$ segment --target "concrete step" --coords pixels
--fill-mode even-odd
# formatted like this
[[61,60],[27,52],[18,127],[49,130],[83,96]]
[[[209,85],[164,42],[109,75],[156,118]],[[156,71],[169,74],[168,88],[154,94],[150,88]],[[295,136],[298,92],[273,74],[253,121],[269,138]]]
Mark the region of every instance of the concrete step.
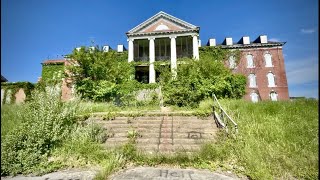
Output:
[[190,152],[191,151],[196,151],[201,149],[201,145],[181,145],[179,144],[177,145],[173,144],[175,145],[167,144],[160,144],[159,147],[159,151],[186,151]]
[[139,128],[137,127],[142,128],[160,128],[160,124],[137,124],[131,123],[133,124],[100,124],[106,128],[119,128],[128,127]]
[[[173,138],[178,138],[183,139],[181,138],[190,139],[211,139],[215,138],[215,136],[214,134],[206,133],[200,135],[198,134],[177,133],[174,133],[173,136]],[[157,132],[153,133],[155,132],[138,132],[138,135],[142,137],[140,138],[159,138],[160,136],[161,135]],[[126,138],[128,135],[128,133],[126,132],[118,132],[120,133],[115,133],[109,138],[113,137],[112,138],[122,137]],[[163,138],[172,138],[172,134],[170,132],[168,133],[162,133],[161,136]]]

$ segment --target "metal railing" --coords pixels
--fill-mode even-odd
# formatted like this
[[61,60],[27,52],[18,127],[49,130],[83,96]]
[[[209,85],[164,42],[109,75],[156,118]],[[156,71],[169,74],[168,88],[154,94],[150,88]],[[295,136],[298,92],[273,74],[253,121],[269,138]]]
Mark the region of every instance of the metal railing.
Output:
[[230,129],[231,133],[230,131],[231,134],[234,126],[235,134],[239,133],[238,132],[238,126],[236,122],[228,115],[219,102],[214,93],[213,94],[213,99],[214,103],[215,103],[216,101],[217,107],[215,107],[215,104],[213,106],[213,116],[217,125],[220,128],[224,128],[228,134],[229,132],[229,124],[232,123],[233,127],[231,125]]

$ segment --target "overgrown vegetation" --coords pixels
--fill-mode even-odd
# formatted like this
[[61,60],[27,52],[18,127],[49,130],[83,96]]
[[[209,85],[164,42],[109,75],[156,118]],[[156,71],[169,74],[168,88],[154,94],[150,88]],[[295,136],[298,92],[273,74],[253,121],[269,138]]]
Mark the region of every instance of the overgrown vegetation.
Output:
[[233,117],[237,117],[237,122],[240,128],[239,133],[235,138],[229,138],[225,133],[221,132],[216,143],[213,143],[204,145],[200,152],[189,155],[181,152],[171,156],[164,154],[158,154],[151,156],[140,153],[132,144],[126,144],[125,149],[124,158],[136,165],[143,165],[154,166],[158,165],[177,166],[184,168],[189,167],[204,169],[227,171],[231,171],[235,173],[245,175],[253,179],[317,179],[319,166],[318,159],[318,100],[303,100],[291,102],[266,102],[256,103],[246,102],[242,100],[225,100],[221,103]]
[[[76,121],[75,114],[78,106],[76,102],[61,103],[57,97],[53,98],[48,94],[38,93],[38,98],[33,98],[32,102],[22,105],[6,105],[2,107],[1,126],[2,133],[1,138],[1,175],[21,173],[42,173],[49,172],[55,169],[66,167],[97,167],[101,170],[96,179],[104,179],[114,171],[129,164],[154,166],[163,165],[209,169],[213,171],[217,170],[228,171],[246,175],[253,179],[288,179],[292,178],[303,179],[316,179],[318,175],[318,100],[301,100],[282,102],[265,102],[253,103],[242,100],[222,100],[221,103],[230,114],[237,121],[239,128],[239,134],[234,138],[227,137],[224,133],[220,134],[218,141],[204,146],[200,152],[189,155],[182,152],[172,156],[158,154],[153,156],[142,154],[135,148],[134,140],[140,135],[133,130],[128,132],[128,137],[134,139],[119,149],[105,150],[101,145],[108,136],[108,131],[90,121]],[[200,102],[199,109],[206,111],[212,107],[212,100],[207,99]],[[11,111],[15,107],[15,112]]]
[[43,64],[42,66],[42,70],[41,81],[43,81],[47,83],[52,83],[53,85],[56,81],[55,80],[61,81],[61,77],[62,79],[64,76],[65,67],[64,62],[59,62],[59,63],[52,64],[54,63],[47,64]]
[[[245,92],[246,79],[243,75],[233,74],[229,69],[224,66],[224,62],[228,56],[239,54],[238,51],[231,51],[216,47],[200,48],[200,60],[196,61],[191,59],[185,58],[178,60],[177,77],[174,78],[168,62],[160,61],[155,63],[155,70],[161,73],[157,84],[142,84],[134,80],[134,75],[136,62],[127,63],[127,52],[119,53],[114,51],[104,52],[97,46],[94,50],[84,47],[79,50],[74,50],[69,57],[75,61],[69,61],[74,64],[67,67],[69,76],[75,83],[77,92],[85,99],[92,100],[96,102],[112,102],[118,105],[131,106],[135,106],[142,102],[137,102],[136,97],[139,90],[146,89],[154,90],[161,85],[165,105],[171,105],[197,107],[200,101],[212,96],[213,91],[218,97],[233,98],[241,98]],[[152,104],[159,104],[159,99],[155,98]]]
[[[168,65],[163,65],[161,61],[155,64],[156,70],[161,72],[157,84],[141,84],[133,79],[134,63],[127,63],[127,53],[119,53],[112,51],[104,54],[98,47],[93,51],[83,48],[79,51],[74,51],[70,57],[77,60],[73,62],[75,66],[69,66],[66,75],[71,76],[76,84],[77,92],[82,95],[83,101],[75,100],[68,102],[60,102],[60,91],[55,90],[56,84],[61,82],[61,72],[54,74],[55,70],[49,70],[43,82],[43,90],[35,90],[32,94],[30,101],[22,105],[4,105],[1,109],[1,175],[24,173],[32,173],[41,174],[65,167],[99,167],[100,171],[96,178],[104,179],[114,171],[129,164],[154,166],[159,165],[169,165],[209,169],[213,171],[218,169],[231,171],[248,176],[253,179],[316,179],[318,175],[318,100],[302,100],[282,102],[260,102],[255,104],[241,100],[234,100],[243,96],[246,82],[244,76],[231,73],[223,64],[225,59],[230,55],[237,56],[237,51],[230,51],[212,47],[200,48],[200,61],[183,58],[178,60],[177,78],[172,78],[172,72]],[[127,144],[117,149],[104,149],[103,144],[111,133],[88,119],[92,112],[108,112],[102,116],[104,120],[113,120],[115,116],[123,111],[132,111],[131,117],[142,116],[144,111],[159,110],[159,100],[156,94],[152,95],[151,99],[145,102],[136,100],[137,92],[142,89],[153,90],[161,86],[161,91],[164,98],[164,104],[169,106],[174,111],[184,111],[193,110],[192,115],[207,116],[211,113],[212,103],[212,93],[216,94],[218,98],[225,98],[221,103],[238,124],[239,133],[235,138],[231,138],[221,133],[217,142],[205,145],[200,152],[189,155],[182,152],[172,156],[159,154],[152,156],[140,153],[135,146],[135,139],[139,137],[139,133],[134,129],[130,129],[127,133],[127,137],[131,140]]]
[[[1,119],[1,130],[8,132],[1,136],[1,175],[36,172],[40,172],[55,165],[48,163],[47,159],[50,154],[51,149],[59,144],[69,134],[72,127],[76,120],[77,107],[75,103],[73,102],[64,103],[60,102],[60,94],[55,92],[54,88],[52,91],[46,92],[34,91],[32,95],[32,100],[28,103],[16,109],[16,115],[13,115],[10,111],[4,112],[5,109],[10,107],[3,107]],[[17,122],[17,124],[12,124],[11,120]],[[4,130],[4,128],[8,128],[11,130]]]
[[4,91],[3,100],[2,104],[9,103],[14,103],[16,99],[15,95],[20,89],[24,89],[23,90],[26,96],[26,101],[30,100],[31,95],[31,91],[33,90],[35,86],[33,83],[27,82],[1,82],[1,89],[5,90]]

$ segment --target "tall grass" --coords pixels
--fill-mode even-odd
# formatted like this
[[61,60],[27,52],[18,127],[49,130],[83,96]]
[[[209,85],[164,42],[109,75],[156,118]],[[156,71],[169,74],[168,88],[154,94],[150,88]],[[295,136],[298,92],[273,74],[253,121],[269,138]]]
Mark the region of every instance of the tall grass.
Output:
[[24,107],[23,105],[11,104],[5,104],[1,106],[1,140],[11,131],[15,129],[20,123],[22,123],[21,113]]
[[[129,160],[139,165],[147,165],[152,166],[161,164],[165,164],[183,167],[191,167],[215,170],[219,169],[231,171],[248,176],[252,179],[290,179],[294,178],[301,179],[318,179],[318,170],[319,166],[318,159],[318,101],[312,100],[306,100],[279,102],[267,102],[253,103],[242,100],[222,100],[221,104],[239,125],[239,132],[235,138],[228,137],[224,132],[220,132],[216,143],[207,144],[203,146],[200,152],[189,155],[184,154],[183,152],[172,156],[158,154],[154,156],[150,156],[133,151],[131,151]],[[211,103],[207,99],[199,109],[209,108]]]
[[[100,171],[96,178],[99,179],[104,179],[111,173],[129,163],[133,163],[137,165],[148,165],[153,166],[162,164],[184,167],[189,167],[202,168],[214,170],[218,169],[231,171],[249,176],[252,179],[318,179],[318,170],[319,166],[318,159],[318,138],[318,100],[304,100],[277,102],[265,102],[253,103],[242,100],[221,100],[220,102],[225,109],[233,118],[238,124],[239,132],[235,138],[228,137],[224,132],[220,132],[216,143],[205,144],[200,152],[189,155],[182,152],[172,156],[160,154],[152,156],[143,154],[137,151],[134,144],[128,144],[119,149],[111,150],[105,150],[100,143],[104,141],[106,132],[100,127],[88,125],[86,126],[74,125],[69,134],[68,133],[58,146],[53,146],[53,150],[48,154],[50,160],[46,163],[43,163],[41,167],[52,164],[58,164],[57,168],[66,167],[99,167]],[[2,107],[1,126],[2,131],[1,138],[9,136],[19,123],[23,123],[26,119],[19,119],[15,111],[24,112],[24,106],[11,105]],[[79,106],[91,113],[92,112],[108,110],[118,111],[123,110],[112,105],[104,104],[94,104],[86,103]],[[211,110],[212,101],[208,99],[200,103],[198,110],[207,112]],[[55,117],[62,117],[53,115],[46,118],[46,122]],[[36,116],[39,112],[34,109],[30,115]],[[49,130],[44,126],[40,126],[46,131]],[[39,169],[30,169],[34,171],[39,171]],[[38,155],[29,155],[32,158]],[[41,117],[36,120],[41,122]],[[41,114],[42,120],[45,114]],[[41,108],[45,111],[50,109]],[[0,146],[3,147],[3,140]],[[11,166],[7,162],[6,166]],[[17,170],[13,166],[12,170]],[[29,154],[34,151],[28,151]],[[10,155],[9,151],[5,151]]]
[[227,139],[219,143],[223,146],[216,146],[216,148],[227,152],[220,157],[226,160],[231,160],[222,156],[235,158],[241,166],[245,167],[245,173],[254,179],[272,179],[276,177],[283,179],[288,179],[292,177],[308,179],[317,179],[319,166],[318,159],[318,127],[318,100],[304,100],[276,102],[261,102],[255,104],[241,100],[225,100],[220,102],[237,122],[239,127],[239,133],[237,139]]

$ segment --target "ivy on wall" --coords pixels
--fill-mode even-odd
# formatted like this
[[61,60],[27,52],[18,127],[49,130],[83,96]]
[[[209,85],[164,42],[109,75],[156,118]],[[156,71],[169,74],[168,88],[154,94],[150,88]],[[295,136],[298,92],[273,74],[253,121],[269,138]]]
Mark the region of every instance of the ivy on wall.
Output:
[[[1,85],[1,90],[4,90],[4,93],[2,102],[3,104],[6,103],[7,96],[11,95],[9,96],[11,97],[7,97],[10,99],[10,103],[14,103],[16,98],[15,99],[15,95],[21,88],[23,89],[26,96],[26,101],[30,100],[31,95],[31,91],[35,88],[35,85],[33,83],[27,82],[14,82],[16,83],[8,82],[2,82]],[[10,89],[11,93],[9,95],[9,91]]]
[[42,81],[48,83],[48,84],[60,82],[61,80],[64,76],[65,67],[63,62],[59,62],[61,63],[49,64],[43,64],[42,69]]

